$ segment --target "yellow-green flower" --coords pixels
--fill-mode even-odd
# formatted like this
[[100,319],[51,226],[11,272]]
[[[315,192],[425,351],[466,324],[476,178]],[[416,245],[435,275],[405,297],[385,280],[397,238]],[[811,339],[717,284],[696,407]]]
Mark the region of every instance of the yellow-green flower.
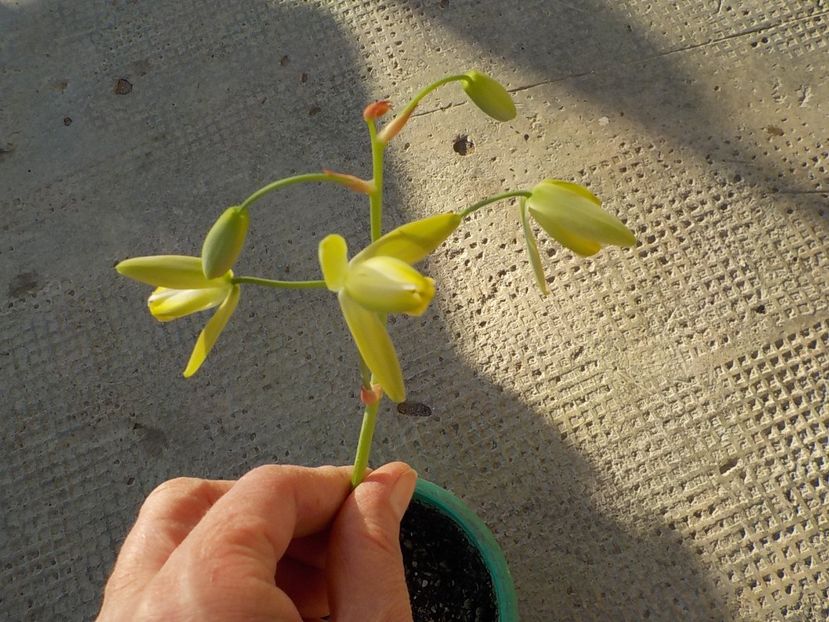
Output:
[[346,240],[337,234],[329,235],[320,242],[319,257],[324,279],[329,290],[336,292],[347,325],[359,352],[377,382],[392,401],[400,403],[405,400],[405,390],[399,360],[380,314],[387,313],[403,313],[414,316],[421,315],[432,300],[435,291],[433,279],[423,276],[410,265],[426,257],[455,230],[462,219],[458,214],[446,213],[410,223],[394,230],[378,239],[349,261]]
[[171,256],[134,257],[119,263],[115,268],[119,273],[133,279],[156,287],[148,299],[148,306],[152,315],[160,321],[169,321],[218,306],[219,308],[200,333],[183,375],[190,378],[201,366],[223,330],[239,301],[240,287],[232,282],[233,275],[230,270],[217,278],[207,279],[203,273],[201,257]]
[[636,244],[636,237],[619,219],[601,209],[601,201],[587,189],[577,184],[560,180],[549,179],[540,183],[533,188],[529,197],[521,201],[520,213],[529,255],[535,272],[537,282],[544,294],[547,290],[540,259],[534,237],[528,223],[528,214],[552,237],[579,255],[588,256],[595,254],[604,246],[611,245],[630,247]]

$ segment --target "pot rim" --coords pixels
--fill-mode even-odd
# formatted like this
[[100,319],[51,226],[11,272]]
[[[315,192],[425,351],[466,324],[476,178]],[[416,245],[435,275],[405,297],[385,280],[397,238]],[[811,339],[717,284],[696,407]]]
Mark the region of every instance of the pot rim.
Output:
[[513,581],[504,555],[493,534],[481,519],[459,498],[447,490],[425,479],[418,478],[413,498],[412,499],[437,510],[455,522],[466,536],[470,544],[479,552],[491,579],[495,596],[499,622],[518,622],[517,599]]

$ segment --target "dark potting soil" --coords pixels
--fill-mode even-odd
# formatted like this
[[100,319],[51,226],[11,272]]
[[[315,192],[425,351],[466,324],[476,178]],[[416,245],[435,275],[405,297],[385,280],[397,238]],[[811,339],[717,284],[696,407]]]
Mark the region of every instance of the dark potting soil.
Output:
[[469,543],[465,535],[453,521],[429,506],[414,502],[409,507],[401,523],[400,539],[414,622],[498,622],[492,582],[480,555]]

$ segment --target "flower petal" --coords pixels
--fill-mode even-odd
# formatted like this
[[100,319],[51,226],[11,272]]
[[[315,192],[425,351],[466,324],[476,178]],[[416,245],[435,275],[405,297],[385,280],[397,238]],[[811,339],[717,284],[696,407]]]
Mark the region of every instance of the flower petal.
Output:
[[199,289],[227,285],[227,273],[219,278],[210,280],[205,277],[202,271],[201,259],[197,257],[169,255],[130,258],[116,265],[116,270],[121,274],[138,281],[158,287],[164,287],[174,289]]
[[364,249],[353,258],[352,264],[356,264],[369,258],[380,255],[391,256],[410,264],[418,263],[438,247],[458,226],[462,219],[460,215],[451,212],[436,215],[408,223],[389,232]]
[[225,210],[210,229],[203,243],[201,258],[204,275],[209,279],[216,278],[230,270],[243,248],[245,239],[249,226],[249,215],[247,209],[243,209],[239,206],[234,206]]
[[561,244],[572,251],[581,256],[593,256],[601,250],[602,245],[594,241],[579,236],[558,226],[553,223],[545,223],[544,218],[536,213],[532,213],[535,219],[549,235],[555,239]]
[[201,366],[225,327],[230,317],[237,307],[240,295],[240,285],[233,285],[224,301],[213,316],[207,323],[198,338],[193,351],[183,374],[185,378],[191,377]]
[[151,313],[156,319],[163,322],[173,320],[214,307],[222,303],[228,295],[230,285],[223,287],[199,289],[187,289],[183,290],[160,287],[153,291],[148,300],[148,306]]
[[530,225],[526,205],[526,200],[522,198],[519,207],[519,213],[525,239],[530,262],[532,266],[537,284],[542,294],[546,296],[548,289],[541,260],[537,246],[535,237]]
[[508,121],[516,117],[516,108],[511,96],[501,84],[492,78],[477,71],[473,70],[466,73],[466,78],[463,82],[463,87],[467,94],[476,106],[489,116],[499,121]]
[[347,250],[347,244],[345,240],[342,236],[335,234],[330,234],[321,241],[319,246],[318,253],[321,268],[326,285],[330,291],[339,291],[343,286],[348,269]]
[[[619,219],[601,209],[601,201],[585,188],[573,183],[557,180],[546,180],[534,187],[528,201],[529,210],[532,215],[547,232],[555,237],[562,236],[592,242],[589,248],[611,244],[622,246],[633,246],[636,242],[634,235]],[[579,254],[592,254],[584,251]],[[599,251],[597,247],[593,252]]]
[[572,192],[581,196],[599,207],[601,206],[601,200],[587,188],[579,184],[563,180],[548,178],[536,186],[536,188],[543,185],[549,185]]
[[401,368],[394,347],[383,323],[375,312],[366,309],[341,290],[338,297],[345,320],[357,348],[375,378],[392,401],[399,403],[405,401],[405,392]]
[[373,311],[389,313],[405,313],[416,316],[424,312],[433,298],[435,290],[434,282],[431,278],[425,277],[407,263],[393,257],[385,256],[376,256],[354,264],[349,269],[344,286],[345,291],[364,307]]

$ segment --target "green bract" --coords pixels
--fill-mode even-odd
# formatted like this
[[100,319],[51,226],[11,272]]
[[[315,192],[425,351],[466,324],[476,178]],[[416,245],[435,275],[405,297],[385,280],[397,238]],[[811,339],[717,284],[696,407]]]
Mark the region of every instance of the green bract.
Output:
[[547,285],[544,274],[543,267],[535,238],[532,232],[529,221],[526,199],[522,198],[519,205],[519,213],[528,254],[537,284],[542,294],[546,295],[548,291]]
[[148,306],[152,315],[161,322],[169,321],[218,306],[218,310],[201,331],[184,372],[184,377],[190,377],[200,368],[236,307],[240,296],[240,287],[232,282],[233,274],[228,270],[218,278],[207,279],[202,271],[202,261],[199,257],[179,256],[151,256],[130,259],[120,262],[115,269],[123,275],[147,284],[157,286],[148,299]]
[[463,88],[476,106],[492,118],[503,122],[511,120],[516,116],[516,108],[510,95],[500,83],[488,76],[475,70],[472,70],[464,74],[466,79],[462,81]]
[[242,250],[249,225],[249,217],[247,209],[236,206],[227,209],[214,224],[209,231],[203,243],[201,259],[204,275],[208,278],[216,278],[231,269]]

